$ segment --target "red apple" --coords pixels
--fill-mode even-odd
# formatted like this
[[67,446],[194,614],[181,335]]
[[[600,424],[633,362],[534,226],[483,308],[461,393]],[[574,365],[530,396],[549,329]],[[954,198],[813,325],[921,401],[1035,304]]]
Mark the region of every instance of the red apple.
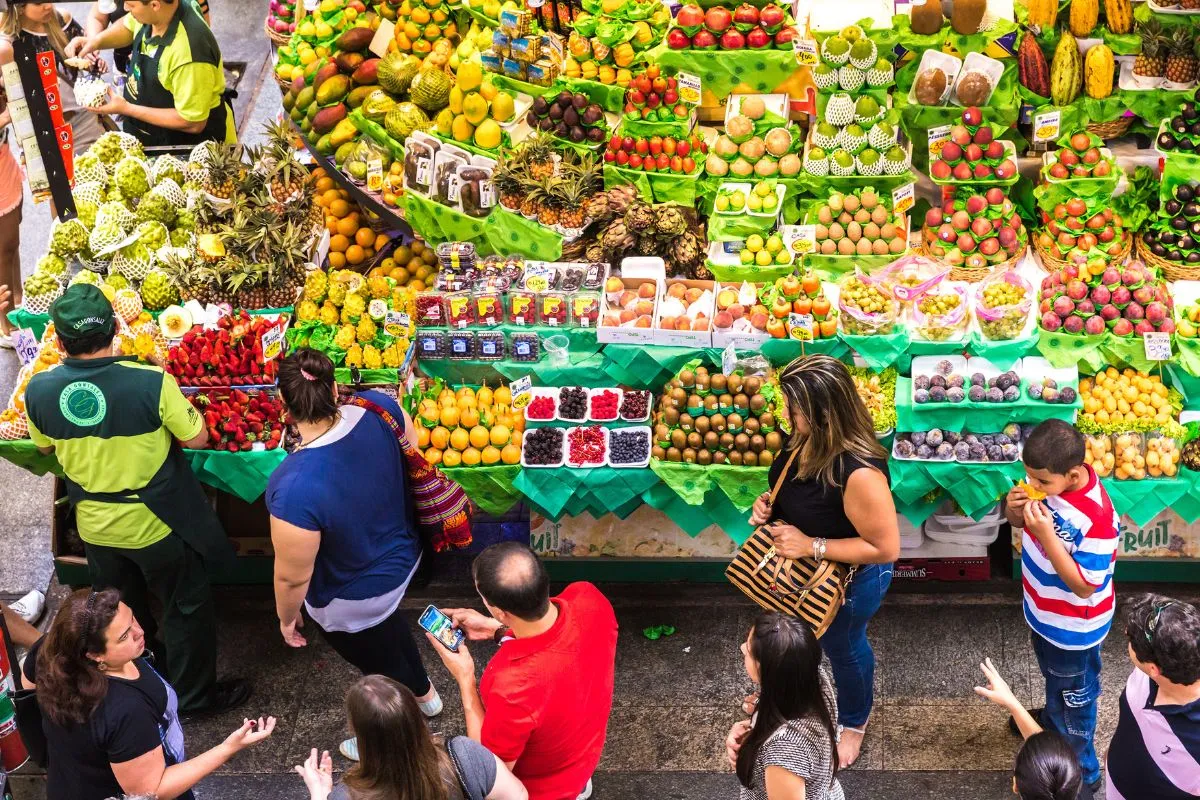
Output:
[[638,169],[642,167],[643,161],[642,155],[636,153],[629,155],[628,164],[631,168]]
[[621,166],[627,165],[630,160],[630,156],[628,152],[624,150],[616,152],[616,163]]
[[784,27],[775,34],[774,41],[777,48],[782,49],[791,49],[793,40],[798,36],[794,27]]

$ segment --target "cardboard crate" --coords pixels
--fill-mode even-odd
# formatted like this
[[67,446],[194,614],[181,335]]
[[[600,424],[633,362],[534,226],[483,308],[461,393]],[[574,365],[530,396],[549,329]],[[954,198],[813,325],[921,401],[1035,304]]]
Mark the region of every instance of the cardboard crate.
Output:
[[[653,325],[653,343],[658,345],[682,347],[707,348],[712,346],[712,322],[714,314],[715,293],[716,285],[712,280],[672,279],[659,286],[660,292],[657,300]],[[682,331],[661,329],[662,310],[667,291],[674,285],[683,285],[685,289],[697,289],[710,292],[710,300],[705,311],[705,316],[709,322],[709,327],[702,331]]]
[[926,540],[921,546],[911,549],[902,549],[899,559],[895,562],[893,576],[894,580],[916,581],[981,581],[990,579],[991,565],[987,547],[950,545]]
[[625,290],[633,291],[648,280],[655,282],[655,310],[651,317],[651,327],[618,327],[603,325],[605,318],[611,313],[619,313],[619,309],[609,303],[607,290],[602,293],[600,324],[597,329],[597,341],[601,343],[632,344],[655,344],[653,325],[657,319],[658,299],[662,296],[665,279],[665,263],[661,258],[639,257],[624,259],[621,266],[622,275],[620,279]]

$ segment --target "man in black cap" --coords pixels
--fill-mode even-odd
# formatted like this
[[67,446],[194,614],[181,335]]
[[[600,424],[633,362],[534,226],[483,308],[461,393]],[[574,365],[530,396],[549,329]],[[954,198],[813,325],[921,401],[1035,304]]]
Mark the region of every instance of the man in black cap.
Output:
[[75,506],[77,527],[85,546],[93,587],[117,587],[145,630],[147,642],[157,642],[157,630],[147,599],[152,592],[163,605],[163,635],[159,655],[164,658],[168,677],[179,693],[180,712],[192,714],[223,711],[245,703],[251,690],[243,680],[217,682],[215,617],[207,569],[228,565],[233,549],[180,447],[202,448],[209,440],[203,419],[182,394],[174,378],[159,368],[112,354],[117,324],[113,307],[98,287],[83,283],[70,286],[49,310],[59,345],[67,356],[60,366],[34,375],[27,386],[26,401],[30,437],[43,453],[55,453],[64,473],[69,498]]

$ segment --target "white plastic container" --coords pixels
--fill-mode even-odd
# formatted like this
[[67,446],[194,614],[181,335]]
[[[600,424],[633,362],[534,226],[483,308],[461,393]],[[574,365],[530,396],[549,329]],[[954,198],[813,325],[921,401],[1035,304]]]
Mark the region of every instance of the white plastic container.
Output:
[[[568,428],[564,437],[564,461],[568,467],[577,468],[593,468],[607,465],[610,450],[609,445],[609,430],[600,426],[588,425],[580,425],[573,428]],[[570,457],[570,435],[573,430],[581,430],[586,428],[596,428],[601,431],[604,442],[604,452],[601,460],[593,462],[573,462]]]
[[521,463],[522,467],[534,469],[543,468],[555,468],[563,466],[566,460],[567,446],[567,428],[562,428],[563,432],[562,443],[562,450],[559,461],[553,464],[532,464],[526,461],[526,453],[525,438],[538,428],[531,428],[524,431],[522,438],[522,454]]
[[[530,403],[525,407],[524,411],[526,420],[532,422],[552,422],[557,420],[558,406],[558,389],[553,387],[548,388],[544,387],[533,387],[531,391]],[[528,415],[528,409],[532,404],[535,399],[549,397],[553,403],[554,412],[550,417],[542,418],[533,418]]]
[[[936,105],[947,105],[955,94],[954,90],[959,73],[963,66],[963,60],[938,50],[926,49],[923,54],[917,72],[918,76],[928,69],[935,68],[941,69],[947,78],[946,88]],[[915,95],[915,79],[914,84],[910,89],[908,97],[911,104],[917,105],[918,101]]]
[[996,88],[1004,72],[1004,65],[999,61],[977,52],[970,52],[966,56],[954,81],[954,88],[952,94],[952,102],[958,105],[963,105],[958,96],[958,85],[962,77],[972,72],[979,72],[984,74],[989,80],[991,87],[987,97],[981,105],[987,105]]
[[[589,390],[587,410],[587,420],[594,422],[611,422],[619,419],[619,410],[623,397],[623,392],[620,388],[606,387],[594,388]],[[611,392],[615,394],[617,398],[617,408],[613,416],[603,418],[594,416],[592,409],[592,399],[604,393],[605,392]]]
[[[648,468],[650,457],[649,453],[653,446],[652,429],[648,426],[629,426],[617,428],[607,429],[607,443],[606,458],[608,466],[615,468]],[[647,442],[647,456],[643,461],[628,463],[614,463],[611,458],[611,439],[614,434],[630,431],[643,431]]]
[[562,410],[561,395],[556,393],[556,420],[576,424],[584,424],[589,418],[590,395],[592,390],[587,387],[577,386],[565,386],[552,390],[559,393],[564,389],[579,389],[583,390],[587,399],[585,403],[584,416],[577,418],[563,417]]
[[935,514],[928,519],[924,527],[924,534],[931,540],[947,544],[964,545],[989,545],[997,540],[1002,520],[999,504],[978,522],[970,517],[951,514]]
[[651,417],[653,411],[654,395],[650,390],[628,390],[622,392],[622,402],[631,395],[643,394],[647,396],[646,413],[640,417],[634,418],[627,417],[621,412],[619,416],[621,421],[633,423],[648,421]]

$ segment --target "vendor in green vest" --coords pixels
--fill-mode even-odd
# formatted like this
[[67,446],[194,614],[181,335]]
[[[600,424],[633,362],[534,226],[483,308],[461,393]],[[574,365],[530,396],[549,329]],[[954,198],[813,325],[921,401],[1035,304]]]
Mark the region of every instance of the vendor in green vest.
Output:
[[72,39],[66,52],[82,56],[101,50],[131,47],[127,79],[122,97],[111,92],[109,101],[91,111],[122,116],[124,130],[138,138],[146,146],[189,146],[205,141],[237,142],[232,108],[227,97],[221,53],[214,35],[194,3],[183,0],[125,0],[126,15],[97,35]]
[[[202,417],[182,394],[175,380],[162,369],[112,354],[117,321],[111,304],[97,287],[85,283],[70,286],[49,310],[59,346],[67,356],[58,367],[36,374],[27,385],[26,400],[30,438],[42,453],[54,453],[62,469],[94,589],[117,588],[134,613],[178,694],[181,713],[216,713],[241,705],[249,698],[250,688],[243,680],[216,681],[216,625],[208,570],[229,565],[233,550],[182,449],[203,447],[209,437]],[[162,637],[150,611],[149,596],[154,595],[162,606]]]

